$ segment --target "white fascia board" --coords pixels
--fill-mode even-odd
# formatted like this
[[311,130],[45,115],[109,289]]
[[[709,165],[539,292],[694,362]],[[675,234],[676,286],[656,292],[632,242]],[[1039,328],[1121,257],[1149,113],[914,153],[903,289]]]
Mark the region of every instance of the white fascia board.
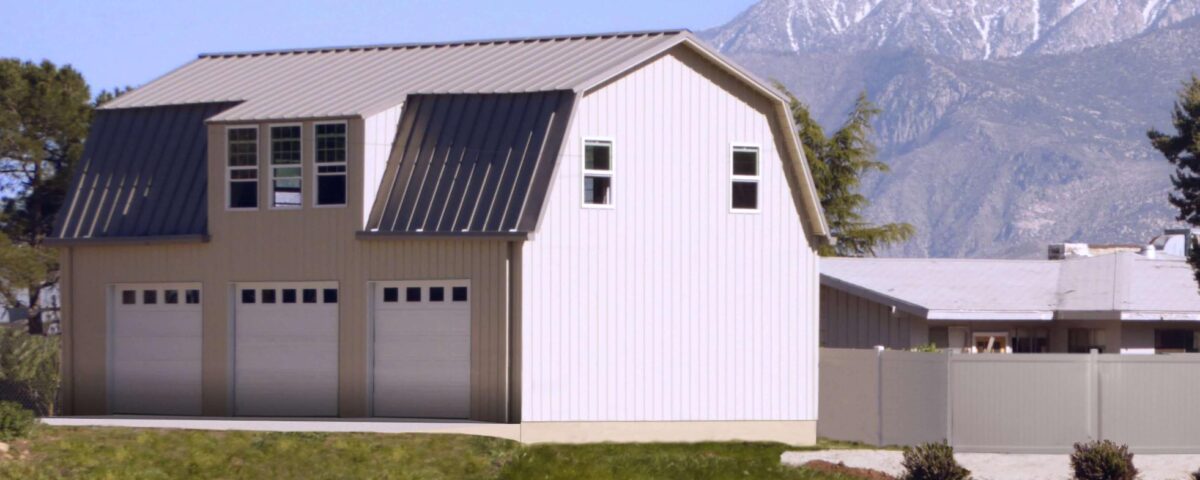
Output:
[[1193,322],[1200,321],[1200,312],[1174,312],[1152,311],[1130,311],[1120,313],[1120,320],[1125,321],[1145,322],[1154,321],[1191,321]]
[[962,310],[928,310],[927,320],[955,320],[978,321],[1052,321],[1054,317],[1054,311],[984,311]]

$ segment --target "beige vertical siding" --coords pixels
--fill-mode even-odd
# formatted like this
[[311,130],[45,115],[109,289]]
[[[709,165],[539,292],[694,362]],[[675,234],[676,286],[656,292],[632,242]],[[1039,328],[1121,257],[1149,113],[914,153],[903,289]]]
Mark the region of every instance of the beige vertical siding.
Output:
[[827,286],[822,286],[820,290],[821,301],[820,306],[820,339],[822,347],[835,348],[872,348],[880,345],[893,349],[906,349],[928,342],[927,327],[923,319],[901,311],[893,312],[891,307]]
[[304,208],[300,210],[272,210],[267,207],[268,123],[260,126],[260,210],[249,212],[226,212],[224,201],[224,125],[212,125],[209,131],[209,243],[197,244],[78,246],[64,252],[65,280],[67,371],[72,377],[66,400],[72,414],[106,414],[106,287],[113,283],[162,282],[199,282],[203,284],[204,329],[203,414],[224,416],[230,412],[228,401],[230,377],[230,286],[237,282],[272,281],[337,281],[340,289],[339,415],[351,417],[367,415],[368,302],[367,282],[376,280],[469,279],[472,285],[471,419],[504,422],[508,403],[507,263],[509,244],[491,240],[357,240],[354,235],[362,226],[364,198],[363,186],[364,121],[352,118],[349,122],[349,206],[342,208],[312,208],[313,170],[313,122],[304,122]]

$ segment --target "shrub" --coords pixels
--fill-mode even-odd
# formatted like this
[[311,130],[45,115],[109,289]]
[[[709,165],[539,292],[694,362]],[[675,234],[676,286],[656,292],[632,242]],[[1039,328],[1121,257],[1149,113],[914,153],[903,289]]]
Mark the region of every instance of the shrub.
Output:
[[1109,440],[1075,443],[1070,460],[1075,479],[1082,480],[1132,480],[1136,478],[1138,473],[1133,463],[1133,454],[1129,452],[1127,446],[1117,444]]
[[903,455],[903,466],[906,472],[902,478],[906,480],[966,480],[970,478],[970,471],[958,464],[953,456],[953,448],[944,443],[928,443],[914,447],[905,447]]
[[19,389],[18,393],[33,401],[33,406],[39,413],[49,416],[56,414],[56,406],[61,385],[60,360],[60,337],[29,335],[21,328],[0,328],[0,381],[11,383]]
[[0,440],[5,442],[26,436],[33,429],[35,422],[35,417],[33,412],[26,409],[16,402],[9,402],[0,402]]

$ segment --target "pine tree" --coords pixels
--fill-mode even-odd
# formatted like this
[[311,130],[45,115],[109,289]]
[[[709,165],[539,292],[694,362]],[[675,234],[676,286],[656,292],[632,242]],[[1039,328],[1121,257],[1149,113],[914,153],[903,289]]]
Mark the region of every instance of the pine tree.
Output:
[[7,262],[0,271],[0,298],[7,306],[24,308],[29,311],[29,333],[42,334],[42,313],[58,308],[45,303],[42,292],[57,283],[56,254],[42,243],[51,232],[56,213],[63,203],[74,163],[80,158],[90,122],[93,107],[89,102],[89,89],[81,74],[69,66],[59,67],[46,60],[38,64],[10,59],[0,59],[0,200],[0,230],[6,238],[0,238],[0,258]]
[[862,176],[872,171],[887,172],[889,167],[876,159],[876,148],[869,138],[872,131],[871,122],[881,112],[867,97],[865,93],[860,93],[845,123],[828,138],[822,128],[812,117],[807,106],[778,83],[778,88],[786,93],[804,151],[827,221],[836,240],[835,244],[818,246],[818,253],[823,256],[875,256],[877,248],[905,241],[914,234],[913,226],[906,223],[871,224],[863,219],[862,212],[869,204],[869,200],[858,192]]
[[[1172,121],[1175,131],[1174,135],[1169,134],[1153,129],[1147,133],[1153,147],[1159,151],[1176,169],[1171,178],[1175,191],[1169,195],[1169,202],[1180,210],[1176,220],[1184,221],[1193,226],[1200,226],[1200,79],[1194,74],[1180,91],[1172,113]],[[1193,244],[1187,259],[1200,283],[1200,248]]]

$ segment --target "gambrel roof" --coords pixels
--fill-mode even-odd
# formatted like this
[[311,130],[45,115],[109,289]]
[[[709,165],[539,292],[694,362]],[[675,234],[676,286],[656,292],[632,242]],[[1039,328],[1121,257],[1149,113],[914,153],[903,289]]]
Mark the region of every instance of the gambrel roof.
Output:
[[[202,54],[197,59],[102,106],[102,112],[220,104],[224,107],[207,118],[207,122],[245,122],[355,117],[363,118],[403,104],[411,98],[429,98],[433,95],[510,95],[568,91],[575,99],[675,47],[684,46],[695,51],[755,91],[774,100],[774,122],[789,130],[783,137],[786,157],[800,191],[794,193],[811,236],[828,238],[829,232],[795,129],[786,99],[769,85],[730,63],[687,30],[654,31],[419,44],[404,44]],[[408,214],[384,204],[377,219],[376,229],[387,219],[411,224]],[[92,170],[89,174],[106,178],[95,185],[111,185],[117,173]],[[497,231],[532,228],[528,222],[497,227]],[[59,239],[92,238],[66,231],[55,231]],[[398,187],[394,184],[381,186],[380,198]],[[73,184],[73,189],[86,188],[86,183]],[[124,131],[123,135],[142,135],[138,132]],[[540,202],[542,198],[529,198],[528,202]]]

